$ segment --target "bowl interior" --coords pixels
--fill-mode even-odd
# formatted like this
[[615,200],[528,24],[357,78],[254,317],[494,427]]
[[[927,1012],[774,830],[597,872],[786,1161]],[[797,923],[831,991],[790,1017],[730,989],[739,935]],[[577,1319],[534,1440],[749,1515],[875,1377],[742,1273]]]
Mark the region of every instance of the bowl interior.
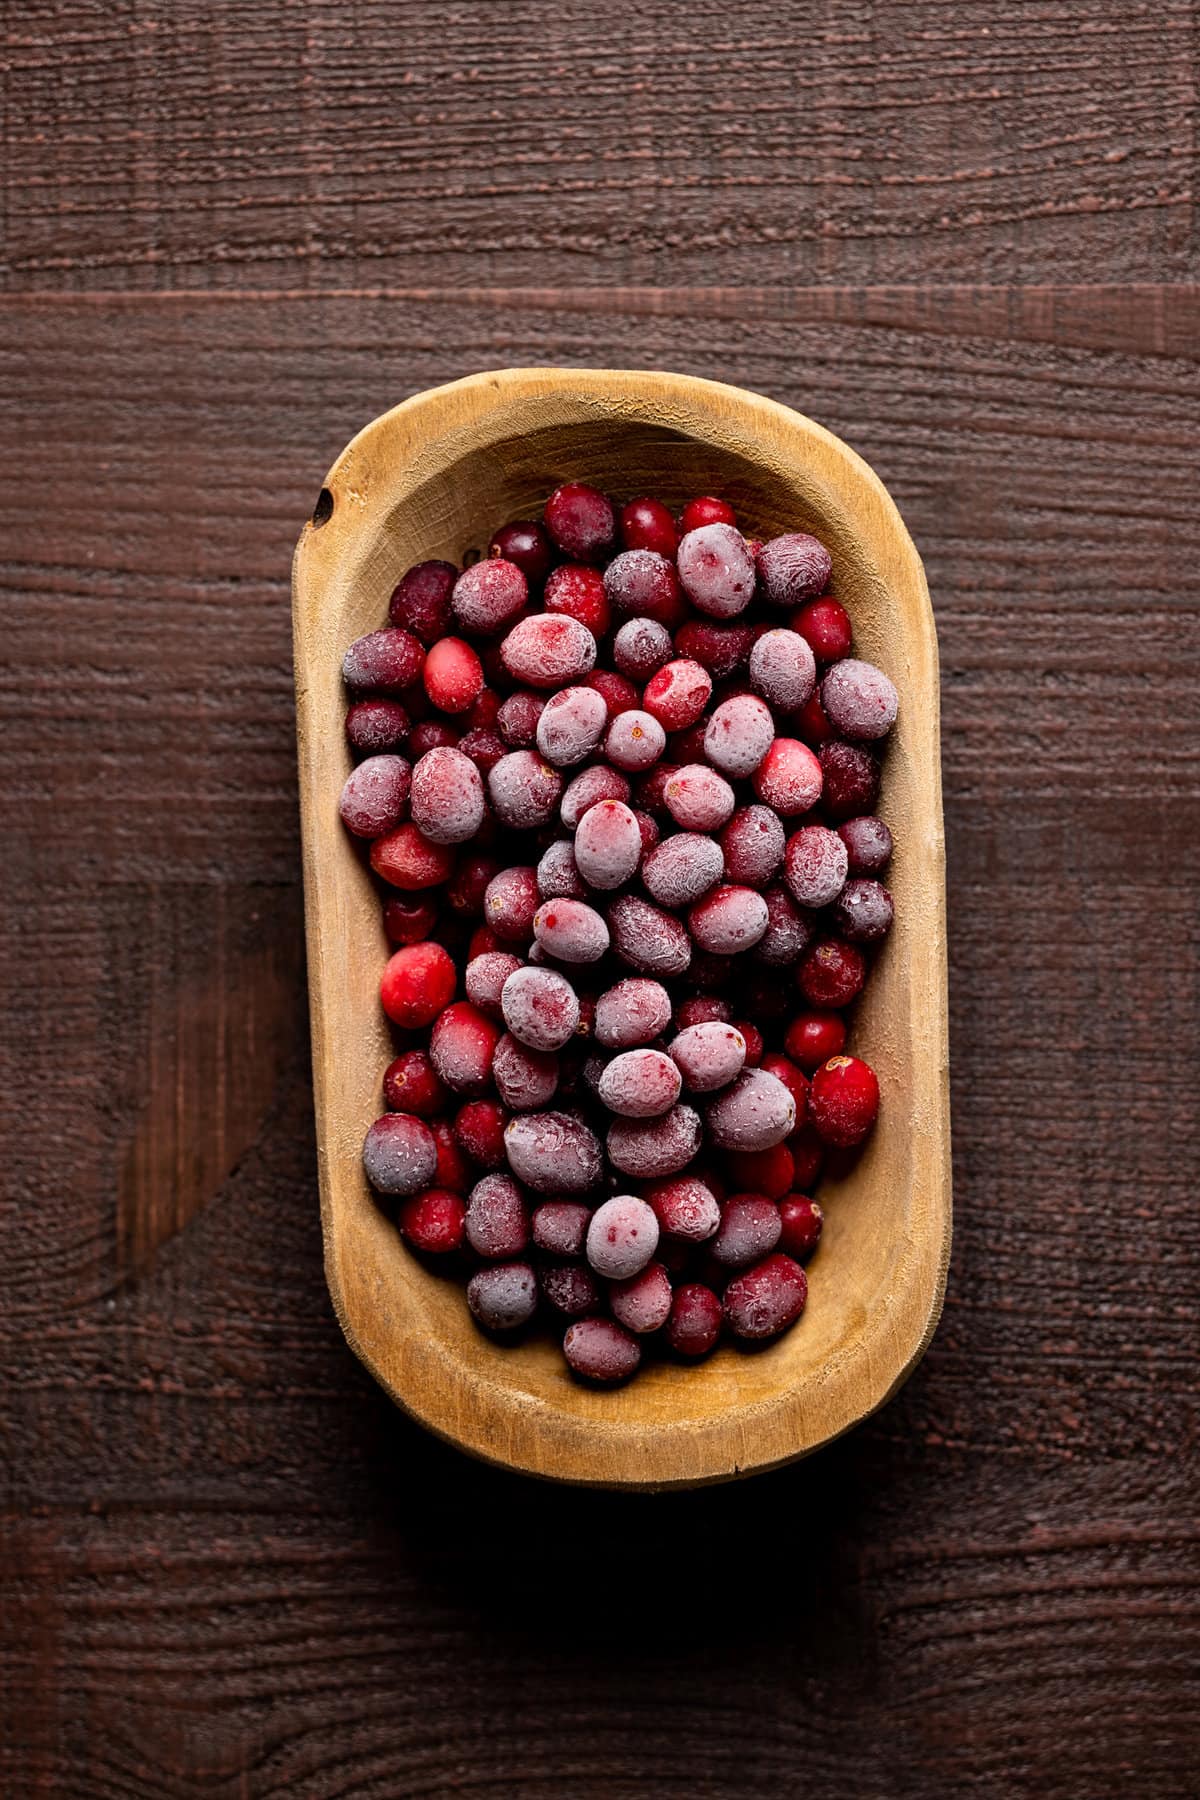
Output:
[[[930,1021],[943,1008],[936,659],[921,568],[883,489],[844,447],[783,409],[800,430],[779,434],[694,401],[695,383],[674,406],[567,390],[507,406],[489,396],[485,420],[398,410],[354,443],[328,479],[334,507],[326,523],[307,529],[297,557],[297,649],[322,1183],[331,1288],[352,1345],[403,1403],[435,1428],[480,1453],[553,1475],[558,1431],[592,1447],[595,1480],[709,1479],[786,1459],[830,1435],[840,1406],[871,1411],[919,1353],[937,1315],[946,1250],[944,1039]],[[342,734],[341,652],[357,636],[383,623],[392,586],[414,561],[482,552],[499,522],[537,515],[548,491],[565,478],[588,480],[622,499],[651,492],[673,505],[707,491],[729,498],[750,534],[811,529],[831,547],[835,590],[851,610],[858,652],[886,669],[901,691],[900,715],[885,765],[881,810],[897,838],[890,879],[898,921],[853,1016],[850,1044],[877,1068],[885,1100],[876,1132],[849,1177],[819,1188],[827,1218],[803,1321],[779,1341],[751,1353],[724,1346],[699,1369],[653,1360],[626,1389],[598,1394],[574,1384],[550,1335],[538,1332],[517,1351],[493,1345],[469,1321],[460,1281],[433,1273],[411,1257],[364,1181],[359,1160],[363,1133],[379,1109],[378,1083],[391,1046],[378,1003],[378,974],[388,952],[371,877],[337,822],[337,792],[351,765]],[[720,1420],[722,1448],[702,1453],[705,1430]],[[823,442],[836,445],[840,480],[831,482]],[[729,1452],[729,1422],[745,1435],[742,1455]],[[690,1437],[697,1466],[685,1474]]]

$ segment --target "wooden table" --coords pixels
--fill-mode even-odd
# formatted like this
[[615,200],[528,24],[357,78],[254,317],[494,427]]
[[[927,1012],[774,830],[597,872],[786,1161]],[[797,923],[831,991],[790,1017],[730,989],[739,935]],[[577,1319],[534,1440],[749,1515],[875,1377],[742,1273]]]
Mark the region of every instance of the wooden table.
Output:
[[[15,0],[4,15],[3,432],[4,1120],[0,1792],[14,1800],[370,1800],[469,1793],[574,1800],[924,1800],[930,1796],[1191,1797],[1200,1781],[1196,1195],[1198,516],[1194,5],[1185,0],[634,3],[315,5],[296,0]],[[926,561],[942,639],[950,886],[957,1239],[942,1330],[913,1381],[876,1420],[809,1464],[731,1489],[641,1500],[542,1488],[469,1464],[398,1417],[343,1346],[322,1283],[303,981],[288,611],[289,552],[330,460],[357,426],[408,393],[478,367],[552,362],[675,367],[757,388],[820,418],[861,450],[891,485]]]

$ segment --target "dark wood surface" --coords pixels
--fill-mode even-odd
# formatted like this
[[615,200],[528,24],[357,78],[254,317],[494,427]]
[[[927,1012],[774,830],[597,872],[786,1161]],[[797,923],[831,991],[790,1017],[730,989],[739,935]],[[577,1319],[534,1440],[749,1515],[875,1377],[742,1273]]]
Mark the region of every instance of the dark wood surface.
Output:
[[[378,1800],[471,1793],[620,1800],[933,1800],[934,1796],[1191,1797],[1200,1779],[1196,1123],[1200,671],[1193,4],[854,3],[353,5],[19,0],[4,12],[0,492],[4,1168],[0,1248],[0,1794],[81,1800]],[[643,1500],[553,1490],[469,1464],[398,1417],[344,1348],[322,1284],[303,979],[288,615],[289,552],[329,462],[358,425],[408,393],[478,367],[545,362],[675,367],[760,389],[819,417],[866,455],[893,490],[928,566],[943,654],[957,1235],[943,1326],[913,1381],[877,1419],[808,1464],[733,1488]]]

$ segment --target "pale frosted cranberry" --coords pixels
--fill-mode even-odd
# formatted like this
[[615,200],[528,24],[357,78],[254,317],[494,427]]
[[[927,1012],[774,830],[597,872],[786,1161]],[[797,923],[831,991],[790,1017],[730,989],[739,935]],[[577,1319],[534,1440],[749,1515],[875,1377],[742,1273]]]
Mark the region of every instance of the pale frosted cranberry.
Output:
[[894,724],[898,709],[898,695],[894,684],[881,670],[864,661],[847,658],[829,667],[821,685],[821,702],[826,716],[840,736],[851,741],[876,740],[886,736]]
[[502,739],[512,748],[527,748],[535,744],[538,721],[547,703],[546,696],[527,690],[518,690],[504,700],[497,713],[496,724]]
[[475,651],[462,638],[442,637],[429,648],[423,672],[424,687],[429,698],[441,711],[456,715],[468,712],[484,690],[484,677],[481,662]]
[[606,1066],[598,1084],[598,1097],[612,1113],[625,1118],[655,1118],[667,1112],[678,1100],[681,1088],[680,1071],[668,1056],[653,1048],[635,1048],[618,1055]]
[[880,1096],[878,1080],[870,1066],[859,1058],[840,1055],[830,1059],[813,1073],[810,1097],[810,1115],[813,1126],[824,1141],[840,1148],[848,1148],[858,1144],[868,1135],[877,1117]]
[[607,1049],[627,1049],[650,1043],[666,1029],[671,1017],[671,1002],[667,989],[653,979],[633,977],[622,980],[600,995],[596,1004],[594,1031],[597,1042]]
[[482,778],[474,763],[458,749],[437,748],[423,755],[413,769],[410,805],[413,822],[430,842],[445,844],[463,843],[477,834],[484,818],[485,800]]
[[875,876],[885,868],[892,854],[893,846],[892,834],[886,824],[879,818],[869,815],[848,819],[838,826],[838,834],[846,846],[848,854],[848,873],[853,876]]
[[393,829],[404,818],[409,802],[411,779],[411,766],[403,757],[390,755],[368,757],[354,769],[344,784],[339,801],[339,811],[343,824],[357,837],[376,838]]
[[544,1202],[534,1210],[532,1218],[532,1236],[535,1246],[546,1252],[563,1257],[574,1257],[582,1252],[590,1215],[590,1209],[581,1203],[551,1200]]
[[709,1092],[725,1086],[741,1072],[745,1061],[746,1045],[743,1035],[729,1023],[710,1022],[693,1025],[681,1032],[670,1045],[669,1052],[689,1089],[694,1092]]
[[560,805],[560,817],[567,830],[574,830],[588,809],[603,800],[611,799],[628,802],[630,798],[630,784],[626,777],[618,771],[604,764],[597,764],[582,771],[569,782],[563,793]]
[[435,1187],[404,1200],[398,1212],[398,1224],[402,1235],[414,1249],[427,1254],[448,1254],[460,1249],[464,1240],[465,1204],[457,1192]]
[[501,823],[513,829],[532,829],[547,823],[554,815],[563,791],[562,775],[533,750],[518,750],[509,753],[496,764],[488,775],[488,791],[494,811]]
[[629,1379],[636,1372],[641,1360],[641,1350],[637,1339],[614,1321],[601,1318],[576,1320],[568,1329],[563,1340],[564,1356],[573,1373],[585,1380],[605,1385],[612,1385]]
[[639,497],[622,506],[620,517],[620,533],[623,547],[627,549],[648,549],[672,560],[678,547],[679,534],[673,515],[663,503],[653,498]]
[[609,1289],[609,1304],[615,1319],[628,1330],[639,1336],[659,1330],[665,1323],[671,1310],[672,1288],[667,1270],[661,1262],[651,1262],[641,1273],[626,1280],[614,1283]]
[[753,775],[753,784],[759,798],[783,816],[793,816],[809,811],[822,794],[822,770],[817,758],[807,746],[794,739],[777,738]]
[[785,832],[779,818],[771,808],[761,805],[751,805],[737,809],[719,837],[726,874],[731,882],[762,888],[778,870],[784,854]]
[[737,1275],[726,1288],[724,1300],[725,1319],[734,1335],[745,1340],[759,1341],[776,1335],[795,1322],[802,1312],[807,1298],[807,1280],[803,1269],[791,1258],[777,1251],[761,1263]]
[[755,959],[772,967],[790,967],[798,961],[813,937],[814,927],[812,915],[796,905],[787,891],[782,886],[774,885],[763,893],[768,915],[767,927],[755,950]]
[[516,564],[499,557],[489,557],[466,569],[458,578],[454,587],[451,604],[454,617],[464,631],[481,635],[492,635],[501,631],[524,609],[528,600],[528,586],[525,575]]
[[724,871],[721,846],[712,838],[697,833],[681,832],[662,841],[644,858],[641,879],[654,900],[664,907],[675,908],[690,905],[719,881]]
[[573,1319],[582,1318],[601,1311],[602,1297],[599,1283],[590,1269],[584,1263],[569,1263],[564,1265],[546,1265],[538,1270],[539,1288],[547,1303],[564,1316]]
[[818,1203],[801,1194],[790,1194],[780,1202],[779,1211],[781,1222],[780,1249],[798,1261],[810,1256],[819,1242],[823,1226],[823,1212]]
[[682,766],[666,784],[664,791],[665,804],[676,824],[685,830],[706,832],[718,830],[730,818],[735,806],[734,791],[727,781],[714,770],[701,763]]
[[707,705],[712,693],[712,678],[703,666],[686,657],[668,662],[650,677],[643,694],[643,706],[669,731],[681,731],[696,723]]
[[642,833],[634,813],[620,801],[605,800],[588,809],[578,824],[574,845],[576,867],[590,887],[607,890],[619,887],[636,872],[642,853]]
[[846,880],[848,860],[846,846],[836,832],[824,826],[810,824],[795,832],[788,841],[785,852],[784,879],[793,897],[800,906],[818,908],[831,904],[841,892]]
[[786,1054],[809,1074],[822,1063],[841,1052],[846,1040],[846,1024],[839,1014],[830,1012],[806,1012],[795,1017],[788,1027],[784,1042]]
[[543,526],[537,521],[518,520],[500,527],[489,542],[488,558],[500,557],[515,564],[525,576],[530,585],[539,586],[545,581],[551,569],[554,558],[554,549]]
[[675,1008],[674,1021],[677,1030],[683,1031],[693,1025],[710,1022],[728,1022],[732,1016],[729,1002],[711,993],[687,997]]
[[813,691],[816,678],[816,665],[812,649],[804,638],[795,631],[780,628],[766,632],[756,640],[749,654],[749,674],[752,685],[772,707],[784,712],[795,712],[805,705]]
[[621,673],[639,682],[645,682],[671,660],[673,649],[671,634],[664,625],[650,618],[634,617],[625,621],[616,633],[612,648],[613,659]]
[[536,1193],[565,1195],[586,1193],[595,1188],[602,1174],[601,1144],[586,1124],[570,1114],[558,1111],[518,1114],[505,1128],[505,1150],[511,1170],[522,1183]]
[[506,1260],[519,1256],[529,1243],[529,1211],[523,1191],[511,1176],[494,1172],[481,1178],[470,1191],[465,1222],[466,1238],[476,1253],[490,1260]]
[[408,1113],[390,1112],[377,1119],[368,1129],[363,1146],[363,1165],[368,1180],[376,1191],[385,1195],[412,1195],[428,1188],[434,1180],[437,1159],[434,1139],[427,1123]]
[[793,1157],[788,1144],[780,1143],[763,1150],[727,1152],[725,1159],[726,1168],[731,1181],[739,1191],[757,1192],[773,1201],[781,1198],[793,1184],[795,1178]]
[[412,721],[405,707],[395,700],[379,698],[356,701],[347,711],[345,723],[346,736],[354,752],[359,756],[384,754],[402,749],[407,742],[412,728]]
[[622,712],[635,709],[638,703],[639,693],[634,684],[616,671],[604,669],[595,669],[586,677],[585,684],[600,692],[605,701],[610,722]]
[[472,958],[468,963],[464,978],[466,997],[479,1010],[497,1021],[502,1016],[501,997],[504,985],[508,977],[523,967],[519,958],[512,954],[497,950]]
[[559,691],[549,699],[538,720],[536,738],[538,750],[547,761],[561,768],[580,763],[595,749],[607,727],[607,710],[601,696],[592,689],[573,685]]
[[481,1326],[487,1330],[501,1332],[516,1330],[531,1318],[537,1306],[537,1286],[534,1270],[528,1262],[521,1261],[493,1265],[477,1271],[468,1282],[466,1293],[469,1310]]
[[343,681],[351,692],[401,693],[420,680],[425,659],[425,649],[416,637],[406,630],[390,627],[365,635],[354,642],[345,653],[342,668]]
[[495,1168],[503,1166],[505,1159],[504,1133],[510,1115],[496,1101],[482,1099],[468,1102],[460,1108],[455,1117],[453,1129],[456,1140],[467,1155],[483,1168]]
[[623,1173],[637,1180],[649,1180],[675,1174],[687,1166],[699,1151],[702,1133],[700,1116],[689,1106],[677,1105],[661,1117],[647,1120],[616,1119],[607,1133],[607,1149],[610,1162]]
[[684,1283],[675,1289],[666,1328],[667,1337],[672,1349],[679,1355],[696,1358],[708,1354],[715,1346],[719,1338],[723,1315],[721,1301],[711,1287],[698,1283]]
[[714,1235],[719,1226],[720,1216],[718,1201],[711,1188],[705,1181],[695,1176],[677,1175],[669,1179],[652,1182],[646,1189],[645,1198],[654,1211],[663,1234],[687,1243],[704,1243]]
[[878,882],[867,879],[854,879],[846,883],[833,909],[831,922],[844,938],[857,943],[873,943],[879,941],[890,931],[894,916],[894,903],[889,890]]
[[574,989],[566,978],[556,971],[544,968],[522,967],[512,972],[505,982],[501,996],[502,1015],[510,1033],[531,1050],[546,1052],[559,1050],[574,1034],[579,1022],[579,1001]]
[[607,496],[595,488],[584,483],[570,482],[557,487],[547,501],[543,515],[544,526],[563,555],[584,563],[599,562],[615,540],[616,524],[612,505]]
[[859,814],[872,812],[878,800],[881,772],[878,760],[863,746],[838,740],[822,744],[818,754],[823,776],[822,809],[833,823],[842,822]]
[[752,888],[723,884],[694,906],[688,914],[688,926],[695,944],[703,950],[720,955],[734,955],[754,947],[765,931],[768,923],[768,909],[763,896]]
[[718,523],[736,526],[736,515],[732,506],[724,500],[711,496],[701,496],[689,500],[682,509],[680,520],[681,530],[686,533],[707,525]]
[[401,893],[387,897],[383,907],[383,922],[386,935],[392,944],[400,946],[417,943],[427,938],[437,920],[438,911],[431,898],[423,894],[413,897]]
[[539,1111],[547,1106],[558,1090],[559,1066],[556,1055],[527,1047],[510,1033],[506,1033],[496,1044],[492,1062],[492,1076],[497,1090],[506,1106],[516,1113]]
[[419,1029],[431,1023],[453,998],[456,984],[456,971],[451,957],[440,944],[419,942],[395,951],[385,966],[380,983],[381,1003],[388,1017],[404,1029]]
[[539,689],[557,688],[579,680],[593,668],[596,660],[596,641],[592,633],[575,619],[565,614],[543,613],[524,618],[510,631],[501,644],[501,655],[505,667],[513,678]]
[[567,898],[546,901],[538,907],[533,919],[534,934],[546,952],[561,961],[572,964],[596,962],[609,947],[610,930],[603,917],[585,902]]
[[406,629],[427,645],[431,645],[448,630],[451,614],[451,595],[459,572],[455,565],[443,560],[429,560],[410,568],[394,589],[389,604],[389,617],[392,625]]
[[745,540],[733,525],[714,522],[687,532],[681,540],[676,558],[679,578],[689,598],[697,609],[709,616],[726,619],[742,613],[754,597],[756,583],[755,564]]
[[536,876],[538,893],[542,899],[569,897],[585,898],[587,890],[576,865],[573,842],[564,838],[549,845],[538,863]]
[[610,1280],[626,1280],[640,1272],[652,1259],[658,1243],[659,1227],[653,1210],[640,1198],[630,1195],[617,1195],[603,1203],[592,1216],[586,1236],[587,1260],[597,1273]]
[[762,1150],[782,1142],[796,1126],[796,1105],[792,1094],[776,1077],[758,1068],[743,1072],[732,1087],[709,1104],[706,1116],[708,1130],[713,1142],[721,1147],[736,1150]]
[[489,927],[502,942],[527,943],[534,929],[534,917],[540,903],[535,869],[523,865],[510,867],[497,874],[489,883],[485,893],[484,912]]
[[605,752],[609,760],[620,769],[635,772],[646,769],[661,757],[666,745],[666,733],[662,724],[649,713],[638,708],[619,714],[610,724],[605,742]]
[[816,661],[821,664],[831,663],[849,655],[852,643],[851,621],[844,607],[831,594],[805,603],[791,619],[792,628],[806,639],[813,651]]
[[614,901],[609,908],[608,923],[613,949],[623,962],[641,973],[662,976],[681,975],[687,968],[691,959],[691,944],[685,926],[670,914],[635,895],[625,895]]
[[603,578],[598,570],[583,564],[574,563],[561,566],[553,571],[546,583],[544,600],[547,611],[566,614],[587,628],[597,639],[607,634],[610,626],[610,609]]
[[758,575],[765,598],[774,606],[798,606],[804,601],[823,592],[829,581],[832,570],[832,559],[827,549],[819,540],[807,533],[794,532],[781,535],[760,546],[757,557]]
[[430,1041],[430,1056],[440,1079],[457,1093],[470,1096],[485,1094],[489,1086],[492,1059],[501,1034],[496,1023],[468,1002],[462,1000],[447,1007],[433,1025]]
[[761,1194],[734,1194],[726,1203],[722,1211],[720,1228],[711,1243],[711,1255],[724,1267],[741,1268],[757,1262],[774,1250],[780,1239],[782,1226],[778,1206]]
[[680,627],[675,636],[676,653],[697,661],[717,680],[729,677],[746,666],[754,637],[753,627],[743,624],[721,624],[711,620],[692,620]]
[[685,612],[675,567],[670,561],[654,552],[642,549],[622,552],[608,565],[604,575],[605,593],[613,612],[622,617],[646,617],[667,626],[677,625]]
[[863,953],[856,946],[835,938],[823,938],[814,943],[803,957],[798,969],[798,979],[801,990],[811,1007],[827,1010],[848,1006],[862,989],[866,975],[866,962]]

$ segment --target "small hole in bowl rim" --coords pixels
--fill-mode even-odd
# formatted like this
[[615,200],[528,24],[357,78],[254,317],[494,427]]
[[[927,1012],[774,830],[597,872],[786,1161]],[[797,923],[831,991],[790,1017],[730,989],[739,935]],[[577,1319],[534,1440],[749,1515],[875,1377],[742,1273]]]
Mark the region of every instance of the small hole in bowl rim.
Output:
[[311,515],[311,523],[314,528],[321,528],[332,516],[334,508],[334,497],[330,489],[323,486],[319,493]]

